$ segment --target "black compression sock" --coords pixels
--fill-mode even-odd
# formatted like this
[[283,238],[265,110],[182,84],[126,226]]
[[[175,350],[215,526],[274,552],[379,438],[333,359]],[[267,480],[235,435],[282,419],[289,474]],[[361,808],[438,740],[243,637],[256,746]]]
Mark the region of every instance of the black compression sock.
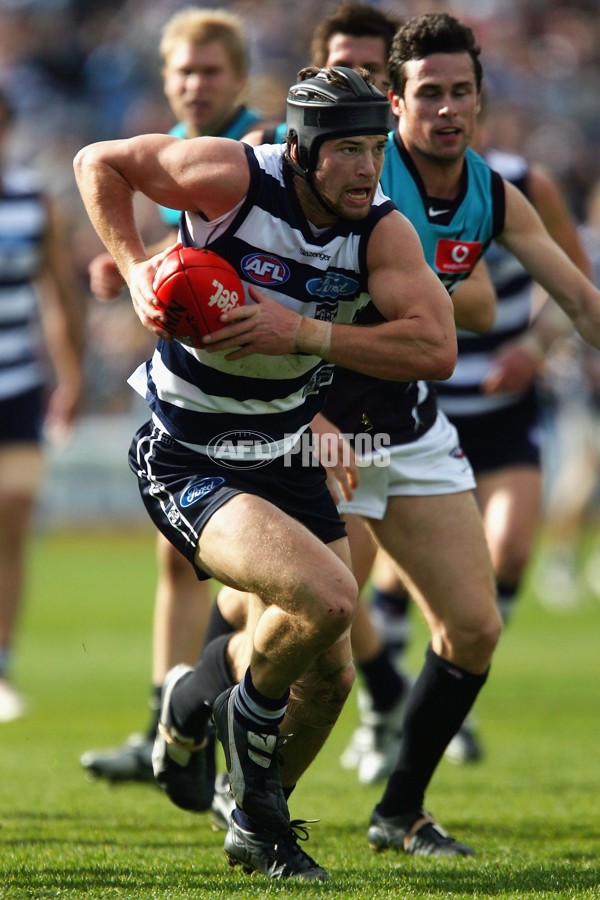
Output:
[[406,708],[398,761],[389,779],[382,799],[376,811],[387,818],[420,809],[423,805],[426,788],[448,744],[466,717],[487,677],[487,672],[481,675],[472,674],[444,660],[428,647],[424,666],[412,689]]
[[374,588],[371,597],[371,613],[376,627],[393,658],[401,656],[410,640],[411,632],[410,607],[410,596],[407,591],[400,593],[391,593]]
[[206,703],[212,704],[222,692],[236,683],[229,669],[226,658],[226,651],[230,635],[221,635],[204,648],[199,662],[193,671],[179,682],[173,690],[171,701],[171,710],[176,728],[184,735],[192,736],[198,733],[198,726],[204,727],[206,717]]
[[391,661],[387,648],[384,647],[376,657],[367,663],[359,663],[358,667],[363,675],[366,687],[371,697],[374,712],[386,713],[398,704],[406,689],[406,685]]

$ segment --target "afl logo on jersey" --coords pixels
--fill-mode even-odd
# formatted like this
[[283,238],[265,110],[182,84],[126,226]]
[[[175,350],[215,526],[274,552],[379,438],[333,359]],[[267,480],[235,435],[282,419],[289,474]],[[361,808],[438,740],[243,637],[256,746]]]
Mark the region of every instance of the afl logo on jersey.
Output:
[[440,239],[436,246],[434,263],[436,268],[439,272],[451,274],[459,274],[472,271],[482,251],[482,243],[477,241],[473,242],[444,239]]
[[290,276],[290,271],[287,265],[277,257],[261,253],[253,253],[245,256],[241,262],[241,266],[242,270],[247,277],[255,283],[267,286],[273,286],[282,284],[289,280]]

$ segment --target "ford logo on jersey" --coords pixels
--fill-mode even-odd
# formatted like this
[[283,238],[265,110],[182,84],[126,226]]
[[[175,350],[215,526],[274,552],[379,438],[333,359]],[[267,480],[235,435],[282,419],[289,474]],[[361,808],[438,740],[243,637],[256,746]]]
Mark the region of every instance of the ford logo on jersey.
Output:
[[354,279],[338,273],[327,273],[322,276],[310,279],[306,284],[306,288],[311,295],[321,297],[330,297],[334,298],[344,296],[352,296],[359,290],[359,283]]
[[290,271],[287,265],[283,261],[276,257],[268,254],[260,253],[254,253],[244,257],[241,262],[241,269],[248,278],[258,284],[265,285],[279,285],[284,283],[290,279]]
[[185,508],[189,507],[205,496],[219,487],[224,483],[225,479],[221,477],[205,477],[189,486],[183,494],[181,500],[181,506]]

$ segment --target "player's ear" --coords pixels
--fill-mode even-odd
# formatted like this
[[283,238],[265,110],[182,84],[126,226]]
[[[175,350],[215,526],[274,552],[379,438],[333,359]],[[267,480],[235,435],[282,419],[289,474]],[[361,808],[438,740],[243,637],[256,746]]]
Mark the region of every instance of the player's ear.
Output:
[[392,114],[396,117],[400,116],[402,109],[402,99],[398,93],[391,88],[390,88],[388,92],[388,99],[390,103]]

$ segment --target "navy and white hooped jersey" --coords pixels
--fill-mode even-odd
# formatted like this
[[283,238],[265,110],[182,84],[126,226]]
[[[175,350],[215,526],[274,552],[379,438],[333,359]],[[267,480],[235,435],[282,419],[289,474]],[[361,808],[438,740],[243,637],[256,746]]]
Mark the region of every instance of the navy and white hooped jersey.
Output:
[[[481,392],[481,386],[493,363],[493,356],[499,347],[507,341],[516,339],[528,329],[530,323],[532,283],[531,277],[514,255],[493,241],[485,255],[485,259],[497,296],[496,315],[492,330],[484,335],[458,330],[458,361],[451,379],[437,384],[438,404],[449,417],[480,415],[507,408],[521,401],[529,392],[501,392],[487,395]],[[505,179],[513,184],[527,196],[527,183],[528,165],[525,159],[517,155],[489,149],[484,156],[488,164]]]
[[[209,247],[232,263],[246,287],[253,284],[270,297],[303,316],[336,323],[351,323],[357,309],[368,302],[366,256],[367,242],[377,222],[396,207],[378,190],[371,211],[364,220],[341,222],[316,234],[306,218],[283,165],[283,145],[264,145],[256,148],[245,146],[251,176],[248,195],[234,210],[208,223],[198,213],[182,215],[181,238],[186,246]],[[160,341],[151,360],[139,368],[129,381],[147,399],[156,419],[172,437],[200,452],[211,452],[212,441],[225,434],[260,434],[262,442],[259,454],[280,455],[290,449],[323,405],[334,367],[316,356],[299,353],[282,356],[255,355],[236,361],[226,361],[226,352],[212,353],[171,342]],[[252,458],[250,449],[244,459]]]
[[43,242],[47,224],[47,210],[41,194],[37,175],[27,170],[15,168],[5,170],[0,178],[0,399],[13,397],[39,386],[45,382],[46,371],[41,358],[42,340],[38,296],[32,281],[38,276],[43,260]]
[[[502,180],[479,155],[470,150],[466,151],[462,190],[454,201],[442,201],[428,196],[418,171],[396,132],[391,132],[388,138],[380,186],[416,229],[422,244],[426,261],[451,293],[459,282],[467,277],[494,237],[502,231],[504,220],[504,190]],[[392,444],[409,443],[423,435],[435,421],[437,414],[435,394],[425,381],[400,384],[375,380],[347,370],[337,370],[325,413],[342,431],[353,433],[360,421],[369,430],[388,434]],[[356,322],[366,324],[381,321],[381,317],[371,305],[358,314]]]
[[[218,136],[235,140],[239,140],[251,130],[256,128],[262,119],[258,112],[243,106],[238,109],[235,116],[224,128]],[[171,228],[178,228],[180,219],[180,211],[166,207],[158,206],[163,223]],[[169,135],[182,138],[188,137],[185,123],[179,122],[169,131]]]

